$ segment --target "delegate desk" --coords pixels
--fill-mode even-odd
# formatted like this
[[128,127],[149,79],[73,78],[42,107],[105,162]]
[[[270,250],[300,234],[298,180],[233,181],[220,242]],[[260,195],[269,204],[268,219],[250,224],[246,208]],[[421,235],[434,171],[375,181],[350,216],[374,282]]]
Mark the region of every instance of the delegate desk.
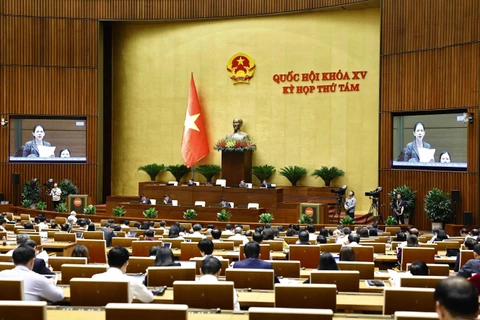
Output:
[[[382,312],[384,298],[382,293],[337,293],[337,310],[354,311],[352,310]],[[242,309],[247,309],[250,307],[274,307],[275,295],[273,290],[253,290],[249,292],[246,290],[237,289],[240,305]],[[173,288],[168,288],[163,296],[155,296],[153,303],[173,304]],[[64,293],[64,302],[70,302],[70,286],[62,286]],[[138,300],[134,300],[134,302],[141,302]]]
[[[45,251],[50,252],[54,252],[58,254],[59,255],[67,256],[71,256],[71,253],[76,243],[68,242],[42,242],[41,246]],[[5,246],[0,246],[0,252],[2,253],[6,253],[11,250],[13,250],[17,248],[17,244],[9,244]]]
[[194,187],[182,186],[169,186],[162,184],[147,182],[139,183],[139,194],[144,194],[147,198],[156,199],[158,202],[162,201],[164,195],[167,194],[173,199],[178,200],[180,204],[188,203],[192,204],[196,201],[206,201],[207,206],[220,203],[222,198],[235,203],[235,206],[242,205],[246,205],[249,203],[259,203],[260,207],[277,208],[277,203],[283,203],[283,188],[277,188],[272,189],[262,188],[235,188],[215,186],[198,186]]
[[[198,217],[194,220],[201,221],[216,221],[217,217],[217,213],[223,208],[217,207],[201,207],[187,206],[155,205],[140,204],[122,203],[117,204],[123,206],[127,213],[128,220],[136,217],[139,218],[144,218],[143,211],[154,206],[158,212],[158,219],[175,220],[183,220],[183,213],[188,209],[195,209]],[[232,213],[231,222],[253,222],[258,223],[258,215],[266,212],[264,208],[257,209],[235,208],[225,208]]]

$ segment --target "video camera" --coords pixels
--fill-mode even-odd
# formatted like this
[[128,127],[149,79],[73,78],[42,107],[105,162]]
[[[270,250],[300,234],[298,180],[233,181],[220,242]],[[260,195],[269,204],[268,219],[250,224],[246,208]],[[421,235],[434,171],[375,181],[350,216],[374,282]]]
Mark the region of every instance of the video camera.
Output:
[[337,190],[331,190],[331,193],[334,193],[340,196],[346,195],[345,194],[348,187],[346,186],[348,185],[343,185],[342,187]]
[[365,192],[365,196],[373,197],[374,198],[378,198],[381,191],[382,191],[382,187],[377,187],[375,190],[367,192]]

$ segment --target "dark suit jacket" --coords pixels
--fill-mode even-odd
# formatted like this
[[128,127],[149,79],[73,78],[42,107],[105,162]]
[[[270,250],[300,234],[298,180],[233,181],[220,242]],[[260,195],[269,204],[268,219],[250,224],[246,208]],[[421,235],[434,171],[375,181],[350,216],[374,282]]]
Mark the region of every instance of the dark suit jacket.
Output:
[[[260,259],[254,258],[248,258],[248,259],[236,261],[233,267],[233,268],[237,268],[256,269],[273,269],[273,268],[272,264],[266,261]],[[280,282],[276,275],[274,273],[274,277],[275,283],[280,283]]]
[[[25,144],[23,147],[23,157],[39,157],[39,152],[36,142],[35,144],[35,140],[33,140],[25,143]],[[46,146],[51,146],[51,144],[49,142],[43,141],[43,145]]]
[[53,272],[48,268],[47,267],[44,260],[43,259],[35,258],[34,262],[33,271],[36,273],[44,275],[51,275],[56,274]]
[[112,245],[112,238],[116,236],[114,232],[103,228],[102,230],[104,233],[104,238],[106,242],[106,247],[111,247]]
[[260,187],[262,187],[266,188],[271,187],[271,184],[267,182],[266,184],[262,183],[261,183]]
[[[420,162],[418,149],[416,145],[416,141],[412,142],[408,143],[405,149],[404,150],[404,161],[406,162],[410,161],[411,162]],[[423,145],[425,149],[430,149],[431,147],[428,143],[424,142],[423,141]]]
[[165,200],[163,200],[163,203],[166,204],[172,204],[172,200],[170,198],[169,200],[165,202]]
[[225,202],[225,204],[221,205],[221,207],[226,208],[227,207],[231,207],[231,204],[229,202]]
[[149,198],[145,198],[147,199],[143,202],[144,201],[140,201],[140,204],[151,204],[151,200]]

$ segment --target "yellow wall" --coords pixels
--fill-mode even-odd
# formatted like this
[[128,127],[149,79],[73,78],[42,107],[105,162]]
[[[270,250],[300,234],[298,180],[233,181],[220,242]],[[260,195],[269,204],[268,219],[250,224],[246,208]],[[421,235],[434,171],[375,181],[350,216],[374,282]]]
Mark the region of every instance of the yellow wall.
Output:
[[[345,177],[335,180],[334,185],[346,184],[357,192],[358,210],[368,211],[369,202],[362,194],[378,186],[378,120],[380,12],[378,9],[335,11],[253,18],[173,23],[116,23],[114,27],[113,141],[112,186],[114,195],[136,195],[139,181],[147,181],[149,176],[136,170],[141,165],[152,163],[183,164],[180,149],[188,92],[190,72],[194,72],[197,89],[206,120],[209,142],[213,146],[216,140],[231,132],[233,118],[240,117],[244,119],[244,129],[259,146],[254,155],[254,165],[272,164],[278,169],[288,165],[304,166],[311,172],[323,165],[339,167],[346,172]],[[311,71],[322,72],[364,70],[369,71],[365,80],[353,82],[360,83],[360,92],[345,92],[284,95],[280,84],[275,83],[272,79],[273,74],[291,71],[302,73]],[[250,85],[233,85],[226,72],[226,65],[230,57],[237,52],[244,52],[254,57],[257,67]],[[221,154],[213,150],[201,163],[221,164]],[[323,180],[307,176],[298,185],[323,186]],[[277,173],[272,179],[273,184],[289,185],[288,181]],[[158,178],[164,181],[173,178],[168,172]]]

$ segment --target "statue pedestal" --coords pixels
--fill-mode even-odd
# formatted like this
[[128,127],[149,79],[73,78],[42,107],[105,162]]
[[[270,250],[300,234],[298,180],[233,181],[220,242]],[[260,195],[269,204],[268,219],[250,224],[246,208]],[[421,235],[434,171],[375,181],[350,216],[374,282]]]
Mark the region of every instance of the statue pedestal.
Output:
[[238,186],[238,185],[242,179],[246,182],[252,182],[252,155],[253,151],[249,150],[244,152],[226,151],[222,151],[222,179],[226,179],[227,186]]

